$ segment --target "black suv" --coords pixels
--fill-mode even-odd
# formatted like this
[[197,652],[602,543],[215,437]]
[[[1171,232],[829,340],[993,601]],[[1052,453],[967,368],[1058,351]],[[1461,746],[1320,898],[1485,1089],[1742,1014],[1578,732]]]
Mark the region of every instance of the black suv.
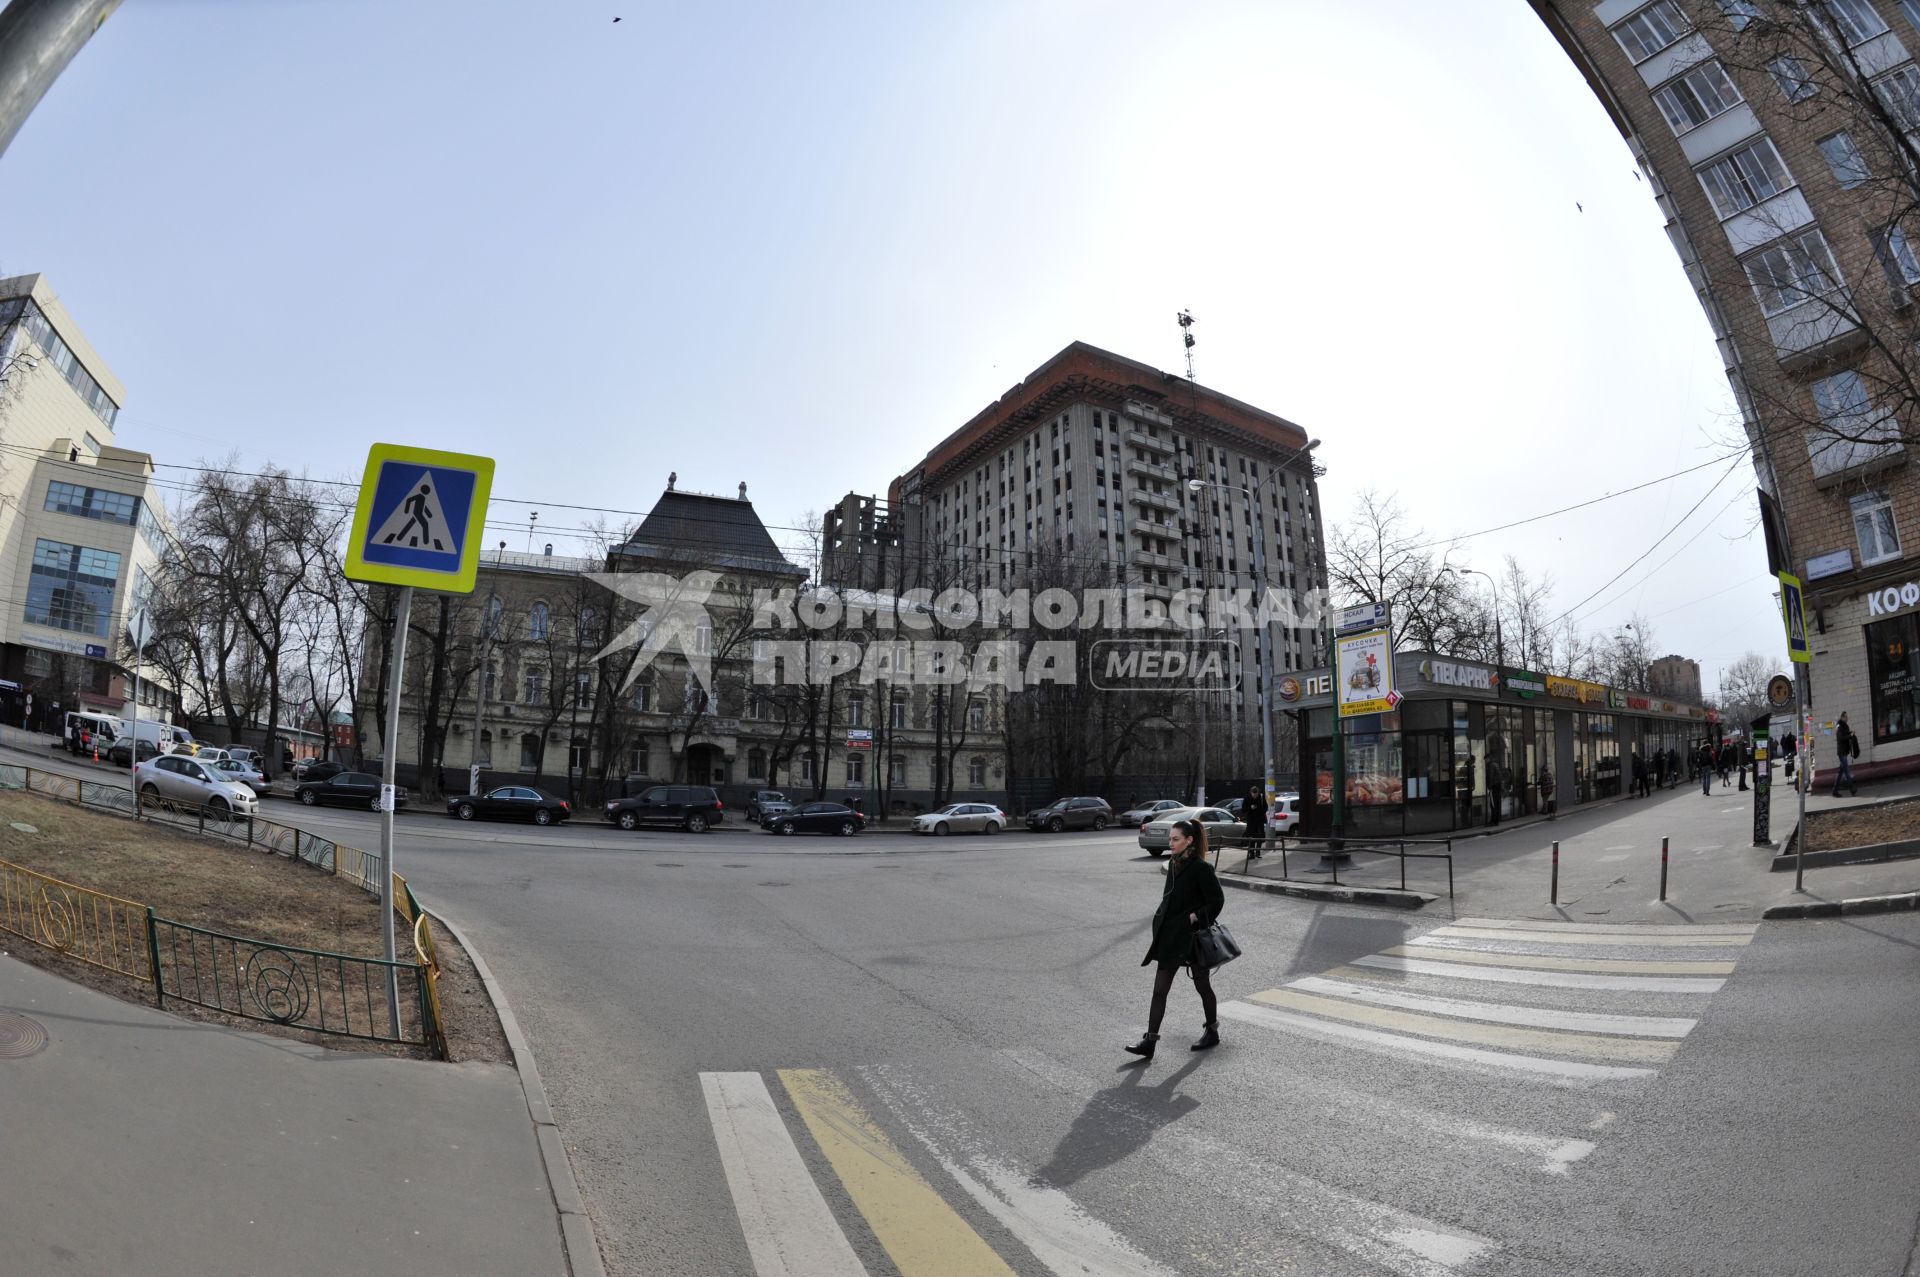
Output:
[[645,824],[673,825],[694,833],[702,833],[722,821],[723,805],[713,787],[682,785],[656,785],[648,788],[635,797],[609,801],[605,805],[605,819],[625,829],[633,829]]
[[1025,818],[1028,829],[1058,832],[1070,828],[1104,830],[1112,822],[1113,816],[1110,806],[1104,799],[1093,797],[1073,797],[1059,800],[1049,806],[1029,812]]

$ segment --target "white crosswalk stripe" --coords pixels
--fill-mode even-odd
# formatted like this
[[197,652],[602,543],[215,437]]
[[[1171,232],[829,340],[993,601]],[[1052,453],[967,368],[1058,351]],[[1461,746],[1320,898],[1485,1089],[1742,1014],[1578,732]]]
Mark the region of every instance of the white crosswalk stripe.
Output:
[[[1698,1007],[1697,999],[1720,991],[1755,932],[1755,926],[1605,924],[1469,918],[1222,1007],[1222,1013],[1261,1027],[1386,1054],[1440,1061],[1570,1086],[1649,1079],[1679,1049],[1697,1016],[1642,1013]],[[1509,988],[1505,1001],[1494,989]]]

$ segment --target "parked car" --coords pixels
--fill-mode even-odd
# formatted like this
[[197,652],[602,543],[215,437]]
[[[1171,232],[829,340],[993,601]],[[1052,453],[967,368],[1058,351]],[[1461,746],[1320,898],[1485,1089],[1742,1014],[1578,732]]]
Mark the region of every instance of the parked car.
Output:
[[792,809],[793,805],[780,790],[763,789],[754,791],[745,805],[746,818],[751,822],[759,823],[768,815]]
[[230,758],[212,763],[215,770],[222,775],[245,785],[258,797],[265,797],[269,791],[269,784],[263,774],[249,762],[236,758]]
[[1058,800],[1051,805],[1029,812],[1025,818],[1028,829],[1058,832],[1069,828],[1105,830],[1112,821],[1112,811],[1105,799],[1090,797],[1072,797]]
[[264,778],[271,779],[265,756],[260,751],[244,746],[226,746],[226,752],[230,758],[247,763]]
[[[122,736],[102,755],[106,760],[120,767],[127,767],[133,762],[134,742]],[[163,752],[157,744],[143,737],[137,743],[139,761],[143,761],[160,756]]]
[[297,782],[316,782],[326,780],[347,770],[341,763],[317,759],[297,761],[293,770],[293,779]]
[[723,805],[715,789],[709,786],[673,785],[655,785],[633,797],[610,801],[605,804],[605,819],[625,829],[634,829],[644,825],[671,825],[696,833],[703,833],[720,822]]
[[1177,808],[1187,805],[1177,800],[1153,800],[1139,805],[1121,814],[1118,819],[1122,825],[1136,826],[1147,821],[1160,812]]
[[[369,773],[341,771],[323,780],[309,780],[296,787],[295,795],[301,803],[310,806],[320,804],[361,807],[379,811],[381,778]],[[396,788],[395,810],[406,806],[410,796],[405,788]]]
[[1008,816],[996,806],[978,803],[954,803],[935,811],[915,817],[910,827],[913,833],[920,834],[946,835],[952,833],[977,833],[998,834],[1008,822]]
[[194,757],[206,762],[218,762],[228,759],[230,755],[226,749],[204,744],[198,744],[194,752]]
[[257,813],[259,799],[248,786],[227,776],[199,759],[177,754],[166,754],[138,764],[135,769],[135,785],[143,799],[161,798],[192,806],[205,806],[215,816],[223,819],[234,815],[251,816]]
[[75,711],[65,714],[63,726],[68,750],[73,754],[90,757],[97,748],[103,756],[124,732],[124,724],[116,717],[83,711]]
[[[1184,807],[1159,813],[1151,820],[1142,824],[1138,839],[1139,846],[1156,858],[1169,850],[1169,836],[1173,825],[1180,820],[1195,819],[1209,826],[1208,835],[1210,840],[1217,838],[1220,832],[1240,833],[1244,824],[1225,808],[1209,807]],[[1213,826],[1231,826],[1229,831],[1217,831]]]
[[805,802],[788,811],[767,817],[762,823],[764,828],[781,835],[800,833],[824,833],[851,836],[864,829],[866,816],[841,802]]
[[502,786],[477,796],[465,795],[447,799],[448,816],[461,820],[487,819],[494,820],[527,820],[538,825],[545,826],[563,822],[571,817],[570,803],[545,790],[524,786]]
[[1296,793],[1277,794],[1267,810],[1267,827],[1269,834],[1281,834],[1293,832],[1299,826],[1300,816],[1298,809],[1300,796]]

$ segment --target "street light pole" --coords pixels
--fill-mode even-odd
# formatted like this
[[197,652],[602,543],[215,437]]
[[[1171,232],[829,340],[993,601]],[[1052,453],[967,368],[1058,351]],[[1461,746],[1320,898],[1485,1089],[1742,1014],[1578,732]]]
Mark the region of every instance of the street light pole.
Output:
[[121,0],[14,0],[0,12],[0,154],[4,152],[41,98],[78,52],[118,6]]

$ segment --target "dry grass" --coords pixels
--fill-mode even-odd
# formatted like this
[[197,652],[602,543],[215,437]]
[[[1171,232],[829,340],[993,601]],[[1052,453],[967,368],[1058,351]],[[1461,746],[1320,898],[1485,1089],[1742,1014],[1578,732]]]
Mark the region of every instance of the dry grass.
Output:
[[1871,807],[1809,813],[1807,820],[1808,834],[1806,849],[1812,851],[1841,849],[1920,839],[1920,800],[1910,800]]
[[[354,884],[289,858],[80,808],[56,800],[16,791],[0,792],[0,858],[73,884],[137,901],[173,921],[280,945],[378,959],[384,953],[378,901]],[[445,1030],[453,1058],[504,1061],[510,1058],[502,1030],[469,958],[443,926],[433,929],[443,972],[440,990]],[[149,990],[124,978],[62,957],[37,945],[8,936],[6,947],[13,955],[130,1001],[149,1001]],[[225,1016],[169,1002],[167,1010],[317,1042],[329,1047],[418,1056],[420,1049],[359,1041]],[[413,956],[403,919],[396,939],[404,958]],[[12,827],[15,821],[36,827],[28,834]]]

